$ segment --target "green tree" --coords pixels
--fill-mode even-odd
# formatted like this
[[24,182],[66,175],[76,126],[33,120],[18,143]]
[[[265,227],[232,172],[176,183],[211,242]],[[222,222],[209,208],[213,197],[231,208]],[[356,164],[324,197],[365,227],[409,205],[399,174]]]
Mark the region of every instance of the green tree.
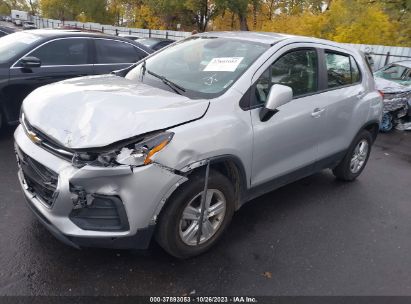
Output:
[[192,14],[196,24],[198,31],[202,32],[206,31],[209,21],[216,17],[220,10],[218,6],[214,1],[208,0],[185,0],[185,6],[190,12]]

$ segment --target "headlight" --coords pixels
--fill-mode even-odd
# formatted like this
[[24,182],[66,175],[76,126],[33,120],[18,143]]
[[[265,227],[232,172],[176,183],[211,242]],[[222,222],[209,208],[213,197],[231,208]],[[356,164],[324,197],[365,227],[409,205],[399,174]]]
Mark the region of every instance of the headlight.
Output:
[[165,148],[172,139],[175,133],[170,132],[164,132],[162,133],[156,134],[146,138],[139,142],[134,144],[130,144],[122,148],[108,152],[98,154],[94,153],[77,153],[73,159],[73,165],[78,166],[88,164],[92,165],[107,166],[123,165],[138,166],[149,165],[152,161],[152,157],[158,152]]

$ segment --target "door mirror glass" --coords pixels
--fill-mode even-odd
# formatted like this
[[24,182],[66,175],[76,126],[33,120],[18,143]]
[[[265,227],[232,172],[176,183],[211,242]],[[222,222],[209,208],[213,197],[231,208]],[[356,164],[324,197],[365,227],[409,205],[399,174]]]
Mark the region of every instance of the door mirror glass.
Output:
[[293,97],[293,92],[292,88],[287,86],[278,84],[274,84],[271,88],[269,92],[265,106],[260,113],[260,117],[261,121],[266,121],[270,119],[278,110],[277,109],[281,106],[291,101]]
[[39,58],[35,57],[25,57],[20,60],[21,67],[29,69],[33,68],[37,68],[41,66],[41,62]]

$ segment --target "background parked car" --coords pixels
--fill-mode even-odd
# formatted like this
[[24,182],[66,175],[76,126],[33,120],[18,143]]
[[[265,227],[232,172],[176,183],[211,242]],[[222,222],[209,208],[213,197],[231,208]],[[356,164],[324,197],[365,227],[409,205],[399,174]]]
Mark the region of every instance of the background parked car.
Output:
[[407,120],[407,116],[411,116],[411,61],[402,61],[394,63],[388,65],[379,70],[374,74],[378,90],[380,90],[384,95],[384,114],[380,129],[383,132],[388,132],[390,131],[404,120]]
[[23,24],[23,29],[26,30],[37,29],[37,28],[34,23],[34,22],[29,21],[25,21]]
[[17,123],[21,104],[25,97],[36,88],[51,83],[71,78],[89,75],[105,74],[115,70],[124,69],[145,57],[153,51],[136,42],[114,36],[76,31],[50,30],[33,30],[15,33],[0,38],[0,125],[5,122],[9,124]]
[[164,38],[142,38],[144,39],[139,39],[138,42],[155,51],[159,50],[175,42],[176,41]]
[[8,27],[6,27],[0,26],[0,37],[2,37],[15,32],[15,29]]

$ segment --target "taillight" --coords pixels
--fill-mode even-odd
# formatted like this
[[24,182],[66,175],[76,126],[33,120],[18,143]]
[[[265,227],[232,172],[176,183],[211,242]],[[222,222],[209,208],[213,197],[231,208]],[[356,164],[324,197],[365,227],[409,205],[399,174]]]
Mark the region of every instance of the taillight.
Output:
[[384,92],[379,90],[378,91],[379,93],[384,100]]

